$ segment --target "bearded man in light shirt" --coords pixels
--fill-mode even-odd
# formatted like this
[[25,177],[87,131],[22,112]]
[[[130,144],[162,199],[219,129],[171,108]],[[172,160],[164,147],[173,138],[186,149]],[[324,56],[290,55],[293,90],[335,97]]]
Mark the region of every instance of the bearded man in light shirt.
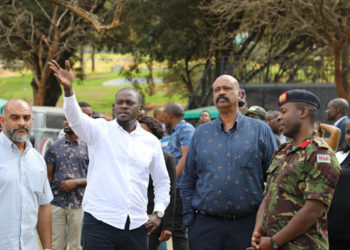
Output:
[[[84,141],[88,144],[89,156],[89,164],[87,178],[87,185],[83,200],[83,207],[84,213],[82,233],[82,246],[84,250],[96,249],[103,250],[142,250],[147,249],[147,233],[152,231],[158,227],[160,223],[170,199],[169,195],[170,183],[160,143],[158,139],[150,133],[142,129],[136,118],[142,107],[141,95],[134,88],[123,88],[116,93],[114,111],[117,119],[109,122],[103,119],[93,119],[84,115],[77,102],[72,88],[73,74],[68,61],[65,62],[66,70],[62,69],[55,60],[49,63],[50,69],[64,88],[64,106],[65,114],[73,131]],[[150,173],[152,177],[155,193],[155,200],[154,213],[150,215],[146,214],[147,204],[147,190]]]

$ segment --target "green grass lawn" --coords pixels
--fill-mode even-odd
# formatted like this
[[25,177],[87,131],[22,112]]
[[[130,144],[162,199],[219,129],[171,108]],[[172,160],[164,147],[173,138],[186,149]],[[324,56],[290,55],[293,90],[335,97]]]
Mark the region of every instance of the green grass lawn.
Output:
[[[106,81],[123,77],[121,73],[92,73],[82,81],[75,80],[73,84],[78,101],[85,101],[91,104],[94,110],[106,114],[110,114],[115,94],[119,89],[126,86],[102,86],[102,83]],[[6,99],[17,98],[22,98],[33,104],[33,99],[32,88],[30,84],[33,75],[27,73],[12,77],[0,77],[0,98]],[[187,103],[187,98],[181,98],[181,96],[177,94],[170,97],[166,95],[166,87],[162,84],[157,84],[157,94],[152,96],[145,96],[145,105],[151,114],[154,108],[166,106],[165,105],[170,102],[178,102],[184,105]],[[136,75],[140,77],[144,76],[149,72],[143,71]],[[57,106],[62,106],[62,95],[57,104]],[[142,85],[142,89],[146,87],[146,85]]]

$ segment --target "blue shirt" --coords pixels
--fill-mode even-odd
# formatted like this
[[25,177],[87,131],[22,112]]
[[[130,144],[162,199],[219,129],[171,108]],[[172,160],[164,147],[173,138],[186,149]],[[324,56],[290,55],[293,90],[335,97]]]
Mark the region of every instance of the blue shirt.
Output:
[[[182,120],[173,128],[171,132],[171,136],[168,145],[168,150],[174,157],[176,161],[176,165],[178,163],[182,156],[181,147],[184,146],[189,146],[195,129],[191,124]],[[180,186],[180,182],[179,182],[181,175],[177,177],[176,183],[176,187],[179,188]]]
[[59,186],[62,181],[79,178],[86,178],[89,161],[88,154],[88,148],[87,144],[79,139],[73,142],[70,140],[65,136],[56,140],[54,144],[50,146],[45,155],[46,164],[54,167],[53,178],[51,183],[51,187],[54,197],[52,204],[64,208],[80,208],[85,190],[85,186],[80,185],[68,192],[65,191]]
[[184,211],[184,222],[187,226],[191,221],[195,208],[208,214],[219,215],[242,215],[256,212],[263,198],[264,182],[266,174],[272,155],[277,147],[273,133],[267,124],[259,120],[243,116],[238,114],[234,126],[227,132],[224,131],[224,127],[220,118],[202,125],[198,127],[192,139],[185,166],[181,182],[181,193]]
[[52,199],[52,195],[47,176],[47,170],[45,162],[41,155],[32,146],[28,139],[26,143],[26,147],[22,155],[16,145],[4,134],[0,132],[0,249],[13,250],[39,250],[38,240],[36,230],[38,219],[38,211],[40,205],[49,204]]

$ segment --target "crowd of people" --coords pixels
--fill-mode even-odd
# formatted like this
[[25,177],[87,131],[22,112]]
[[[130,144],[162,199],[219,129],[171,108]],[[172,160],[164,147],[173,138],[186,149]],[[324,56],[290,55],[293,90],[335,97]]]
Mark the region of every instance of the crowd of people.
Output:
[[22,99],[12,99],[5,104],[0,119],[1,128],[0,137],[0,249],[13,250],[31,250],[48,249],[63,250],[68,245],[70,250],[148,250],[167,249],[165,242],[171,238],[173,250],[268,249],[347,249],[350,242],[350,203],[346,196],[350,186],[350,122],[347,117],[349,105],[345,99],[335,98],[329,102],[326,112],[327,119],[333,125],[317,122],[317,112],[321,104],[319,98],[311,92],[299,89],[289,90],[276,97],[280,110],[267,110],[257,105],[248,106],[245,92],[234,77],[227,75],[220,76],[213,82],[213,102],[220,116],[213,120],[207,110],[201,111],[198,128],[184,120],[184,110],[181,104],[172,103],[153,111],[153,117],[148,116],[142,105],[141,95],[134,88],[122,88],[116,93],[113,108],[114,121],[94,117],[91,105],[85,102],[78,103],[72,86],[73,74],[68,60],[64,69],[54,61],[50,61],[49,68],[64,88],[64,109],[66,119],[62,125],[64,131],[47,151],[44,158],[35,150],[29,140],[33,119],[30,105]]

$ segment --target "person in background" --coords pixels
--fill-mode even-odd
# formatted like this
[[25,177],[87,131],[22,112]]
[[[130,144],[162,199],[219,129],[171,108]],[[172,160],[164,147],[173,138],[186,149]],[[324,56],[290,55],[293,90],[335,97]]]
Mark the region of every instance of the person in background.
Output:
[[326,131],[329,136],[326,141],[329,146],[335,151],[337,150],[339,144],[341,132],[341,130],[335,126],[328,124],[324,123],[320,123],[319,121],[317,122],[316,123],[316,130],[319,136],[323,138],[324,138],[324,136]]
[[242,115],[245,115],[246,110],[248,109],[248,105],[246,92],[245,89],[241,88],[240,87],[241,96],[240,101],[239,99],[238,106],[239,110]]
[[205,110],[203,110],[202,112],[201,110],[200,117],[199,121],[200,125],[211,121],[211,119],[209,111]]
[[0,249],[7,250],[40,250],[39,243],[37,236],[38,235],[40,239],[41,245],[44,250],[51,249],[51,207],[50,203],[53,197],[47,177],[46,165],[44,160],[37,150],[33,148],[32,144],[29,142],[29,138],[33,122],[32,111],[30,106],[26,101],[19,99],[11,99],[4,105],[0,119],[0,123],[4,130],[0,134],[0,219],[1,223],[0,228]]
[[[89,152],[89,164],[87,178],[87,186],[84,194],[83,203],[84,213],[82,231],[82,246],[84,250],[108,250],[112,249],[125,250],[142,250],[147,249],[147,232],[152,232],[159,226],[169,201],[170,182],[159,140],[142,128],[136,118],[142,109],[142,98],[139,92],[132,88],[122,88],[116,93],[114,111],[117,120],[109,121],[102,119],[91,119],[82,112],[76,100],[72,85],[74,77],[69,62],[65,62],[66,70],[62,69],[56,61],[52,60],[49,65],[51,71],[64,88],[64,110],[70,126],[78,137],[87,143]],[[153,181],[155,193],[155,202],[153,214],[147,215],[147,191],[150,173]]]
[[[54,197],[52,203],[52,249],[63,250],[65,245],[65,238],[67,238],[70,250],[81,250],[81,233],[83,213],[81,205],[85,189],[87,183],[86,179],[89,160],[88,157],[88,147],[86,143],[80,140],[70,127],[66,118],[63,123],[65,136],[59,138],[50,146],[45,155],[45,159],[48,171],[48,177]],[[92,117],[92,108],[88,103],[80,102],[79,105],[82,111],[88,116]]]
[[[170,202],[166,210],[160,226],[154,232],[149,235],[148,250],[160,250],[167,249],[166,241],[167,241],[171,238],[172,234],[175,216],[176,188],[176,162],[174,157],[167,151],[163,150],[163,152],[167,169],[170,180]],[[140,124],[142,128],[156,136],[159,139],[163,138],[164,132],[160,123],[154,118],[145,116],[139,120]],[[152,178],[150,176],[150,180],[148,188],[148,207],[147,209],[148,213],[152,213],[154,206],[154,191]]]
[[250,249],[328,249],[327,224],[327,214],[340,173],[340,167],[334,153],[323,139],[318,136],[314,129],[315,122],[317,115],[317,110],[320,106],[320,99],[312,93],[301,89],[294,89],[281,94],[278,102],[280,109],[279,121],[282,132],[293,140],[281,145],[275,153],[268,171],[268,175],[264,198],[259,208]]
[[347,115],[348,115],[349,108],[349,104],[346,99],[342,98],[336,98],[334,99],[333,99],[328,103],[326,111],[325,110],[327,120],[333,122],[333,125],[337,127],[341,130],[341,133],[338,150],[339,148],[340,150],[347,145],[344,139],[345,137],[345,128],[346,124],[349,119]]
[[345,250],[349,249],[350,241],[350,200],[349,198],[350,186],[350,122],[349,120],[346,125],[345,135],[346,147],[342,150],[337,152],[336,156],[341,167],[342,173],[335,189],[334,194],[328,215],[328,225],[329,247],[330,250]]
[[168,131],[170,131],[171,136],[169,141],[168,148],[169,152],[175,157],[176,161],[176,173],[177,177],[176,184],[176,197],[175,220],[174,228],[172,238],[173,242],[174,250],[188,250],[188,242],[186,236],[186,229],[183,225],[183,220],[182,213],[183,211],[182,200],[180,196],[180,183],[181,175],[183,171],[185,162],[191,139],[195,129],[192,125],[184,120],[184,109],[180,104],[176,103],[169,103],[164,109],[164,122]]
[[278,121],[279,111],[275,110],[273,111],[267,111],[267,115],[266,122],[270,127],[273,132],[275,136],[278,147],[281,144],[285,143],[287,140],[287,139],[283,134],[280,129]]
[[213,85],[213,101],[219,112],[219,117],[213,121],[199,126],[194,133],[187,156],[180,187],[183,204],[184,225],[188,226],[190,250],[217,249],[227,249],[238,250],[245,249],[250,245],[251,235],[253,231],[256,215],[259,205],[263,198],[264,181],[271,157],[277,146],[272,132],[266,123],[259,120],[246,117],[239,112],[238,105],[241,95],[238,81],[233,76],[223,75],[216,79]]
[[265,109],[259,106],[255,105],[250,107],[245,111],[245,115],[252,118],[257,119],[259,119],[263,121],[266,121],[267,115],[267,113]]

